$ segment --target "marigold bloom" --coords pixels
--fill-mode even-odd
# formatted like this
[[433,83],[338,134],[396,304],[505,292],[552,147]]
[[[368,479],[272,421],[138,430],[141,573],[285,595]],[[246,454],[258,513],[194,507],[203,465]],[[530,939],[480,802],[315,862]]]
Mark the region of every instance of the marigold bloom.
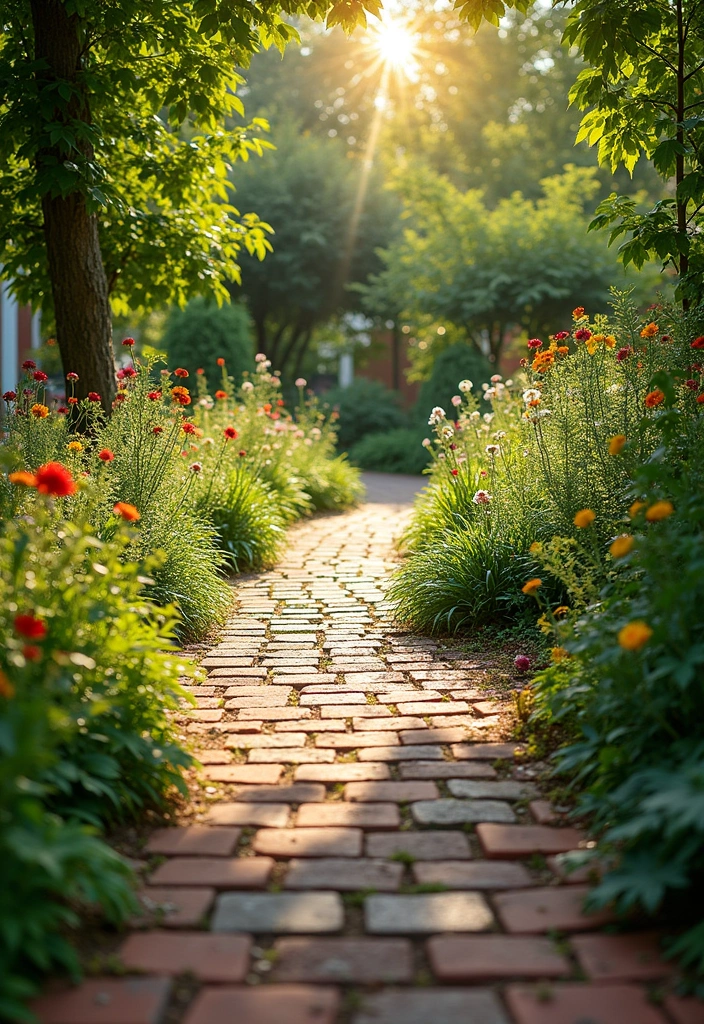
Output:
[[78,398],[72,396],[67,399],[67,401],[69,405],[73,405],[78,404]]
[[539,578],[533,578],[525,583],[521,589],[524,594],[529,595],[534,594],[542,585],[542,580]]
[[229,440],[238,438],[238,433],[234,427],[228,426],[223,431],[225,438]]
[[674,513],[674,505],[668,500],[661,500],[656,502],[648,508],[645,514],[645,519],[650,522],[657,522],[667,518]]
[[221,367],[225,365],[225,359],[222,357],[218,357],[216,361],[217,365]]
[[32,473],[25,471],[17,471],[9,474],[8,479],[12,484],[30,487],[37,487],[37,477]]
[[117,502],[112,509],[114,513],[122,517],[125,521],[132,522],[138,521],[141,517],[139,512],[135,506],[129,503],[123,502]]
[[624,534],[615,538],[609,548],[610,553],[614,559],[625,557],[633,549],[634,539],[631,535]]
[[616,339],[614,335],[610,334],[605,336],[604,341],[605,347],[608,349],[613,349],[616,344]]
[[573,522],[576,526],[581,529],[589,527],[594,521],[596,517],[594,512],[590,509],[582,509],[575,514]]
[[58,497],[64,497],[74,494],[76,490],[76,484],[69,469],[59,462],[50,462],[40,467],[36,472],[37,488],[40,493]]
[[575,320],[580,319],[584,315],[585,311],[585,307],[578,306],[572,311],[572,315]]
[[639,619],[628,624],[621,629],[618,634],[618,642],[621,647],[629,651],[637,651],[646,644],[653,634],[653,630],[644,622]]
[[691,343],[690,347],[694,349],[704,349],[704,336],[700,336],[695,339]]
[[80,441],[74,440],[67,444],[67,448],[71,451],[78,452],[83,451],[84,447]]
[[30,411],[32,416],[36,418],[46,418],[49,414],[49,410],[47,406],[40,403],[36,403],[32,405]]
[[123,339],[122,344],[123,346],[128,347],[133,347],[135,344],[135,339],[130,337]]
[[113,461],[115,457],[114,454],[110,449],[105,448],[98,452],[98,457],[101,461],[105,462],[109,462]]
[[570,658],[569,652],[564,647],[558,646],[551,649],[552,662],[558,664]]
[[175,396],[178,404],[185,407],[191,404],[191,398],[189,394],[179,394]]
[[640,333],[640,337],[645,339],[653,337],[658,333],[659,328],[655,323],[651,322],[642,329]]
[[538,554],[542,552],[543,547],[542,543],[538,541],[534,541],[529,548],[529,552],[533,554]]
[[101,395],[92,391],[88,393],[88,400],[91,402],[97,403],[101,401]]
[[536,356],[531,365],[534,370],[541,373],[545,372],[553,366],[555,361],[555,357],[553,353],[548,351],[549,352],[541,352]]
[[645,406],[648,408],[653,408],[659,406],[664,401],[665,397],[664,393],[659,389],[655,389],[655,390],[647,394],[644,400]]
[[215,392],[215,398],[218,400],[223,400],[227,398],[227,392],[223,390],[220,389]]
[[185,378],[189,377],[189,371],[183,368],[179,367],[174,370],[174,375],[181,378]]
[[562,617],[569,612],[569,606],[563,605],[559,605],[553,612],[553,617],[558,618]]
[[15,632],[19,635],[30,640],[43,640],[47,633],[47,627],[45,622],[31,614],[19,614],[15,616],[13,624]]
[[0,670],[0,695],[6,699],[11,699],[15,696],[15,691],[14,687],[8,678],[2,670]]
[[635,518],[641,510],[645,507],[646,503],[640,500],[636,500],[629,508],[629,514],[630,518]]
[[608,451],[610,455],[616,455],[620,454],[627,441],[626,435],[620,434],[612,437],[609,442]]
[[182,429],[184,433],[189,434],[195,434],[196,429],[194,424],[190,421],[184,421],[182,424]]
[[558,345],[557,350],[558,354],[562,356],[566,355],[570,352],[568,346],[562,345]]

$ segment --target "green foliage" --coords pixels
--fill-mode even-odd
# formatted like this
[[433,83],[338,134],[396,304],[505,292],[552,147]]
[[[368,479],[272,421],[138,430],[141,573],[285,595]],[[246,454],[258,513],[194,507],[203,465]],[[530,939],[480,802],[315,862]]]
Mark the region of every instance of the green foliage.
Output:
[[450,346],[438,354],[433,363],[430,377],[422,383],[416,407],[418,416],[424,423],[427,419],[427,412],[434,404],[450,409],[452,397],[457,394],[459,380],[469,379],[473,382],[475,391],[479,391],[481,383],[489,378],[491,371],[490,364],[476,347],[461,342]]
[[423,473],[429,464],[429,456],[422,444],[422,434],[418,429],[401,427],[383,432],[366,434],[363,438],[355,443],[350,450],[350,457],[353,463],[365,470],[415,475]]
[[339,416],[337,431],[338,443],[343,450],[349,450],[367,435],[391,431],[406,426],[406,417],[400,406],[400,396],[395,392],[389,390],[381,382],[358,376],[349,387],[332,389],[323,396],[324,400]]
[[217,359],[224,358],[232,374],[238,377],[245,371],[253,368],[254,356],[251,324],[245,308],[237,303],[217,305],[212,300],[194,299],[183,309],[172,309],[159,345],[167,352],[168,365],[172,370],[181,367],[186,368],[193,377],[198,369],[204,370],[207,376],[214,378],[219,375]]
[[285,539],[285,519],[270,488],[243,467],[239,467],[228,476],[225,488],[205,500],[204,507],[217,532],[218,543],[236,572],[273,566]]

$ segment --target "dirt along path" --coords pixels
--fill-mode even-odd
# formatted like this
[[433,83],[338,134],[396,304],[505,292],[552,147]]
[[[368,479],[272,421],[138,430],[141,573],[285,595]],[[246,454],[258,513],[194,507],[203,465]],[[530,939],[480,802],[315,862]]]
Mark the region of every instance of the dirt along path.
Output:
[[196,738],[206,781],[183,824],[152,833],[143,855],[151,868],[142,895],[145,915],[117,952],[127,974],[91,978],[75,990],[45,998],[38,1007],[43,1024],[574,1024],[696,1024],[702,1017],[677,1016],[696,1006],[668,997],[655,1006],[648,991],[671,971],[658,957],[653,934],[604,934],[609,915],[583,915],[584,880],[565,880],[554,857],[583,843],[582,834],[558,821],[535,787],[495,702],[487,698],[487,667],[432,639],[410,635],[393,622],[384,590],[395,563],[394,542],[407,522],[419,480],[369,474],[368,504],[344,514],[317,517],[292,528],[287,554],[275,570],[249,577],[237,586],[238,608],[203,661],[209,678],[192,689],[198,708],[187,715],[187,731]]

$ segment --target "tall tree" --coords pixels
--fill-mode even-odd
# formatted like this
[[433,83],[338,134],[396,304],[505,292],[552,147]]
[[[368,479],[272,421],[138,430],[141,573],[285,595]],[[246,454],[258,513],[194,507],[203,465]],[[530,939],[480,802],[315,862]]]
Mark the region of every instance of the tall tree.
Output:
[[[199,198],[210,204],[226,196],[227,160],[246,155],[255,145],[244,131],[229,140],[221,132],[228,116],[243,109],[234,91],[241,80],[234,68],[245,67],[259,46],[273,44],[282,49],[298,34],[282,18],[300,13],[351,29],[380,11],[380,0],[276,0],[259,6],[240,0],[110,0],[2,0],[0,47],[0,213],[2,223],[0,259],[19,294],[52,307],[64,369],[79,373],[79,394],[95,389],[109,408],[115,390],[109,291],[145,251],[158,269],[162,295],[170,295],[169,280],[176,276],[175,297],[222,284],[222,277],[236,275],[236,254],[242,244],[263,256],[266,232],[255,219],[217,218],[213,238],[197,223]],[[145,274],[132,279],[132,290],[149,292]],[[186,228],[180,245],[178,223]],[[103,246],[112,256],[104,260]]]

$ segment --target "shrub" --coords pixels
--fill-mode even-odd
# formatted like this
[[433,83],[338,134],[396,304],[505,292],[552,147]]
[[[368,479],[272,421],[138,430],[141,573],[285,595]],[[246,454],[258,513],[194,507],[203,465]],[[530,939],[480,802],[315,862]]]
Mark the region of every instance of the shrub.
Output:
[[441,406],[450,410],[452,397],[457,394],[457,385],[460,380],[468,379],[472,381],[477,392],[482,381],[487,381],[491,373],[491,366],[486,358],[473,346],[463,343],[457,343],[443,350],[434,361],[430,378],[422,384],[416,406],[416,415],[422,423],[427,419],[427,411],[433,406]]
[[246,309],[242,304],[235,302],[218,306],[214,301],[203,298],[197,298],[190,301],[184,309],[175,308],[170,313],[160,345],[167,353],[168,365],[172,370],[183,366],[193,377],[199,367],[214,379],[217,375],[217,358],[225,358],[232,374],[238,376],[243,372],[252,368],[254,360],[253,337],[251,322]]
[[422,434],[418,429],[406,428],[399,428],[385,432],[368,434],[351,447],[350,454],[351,461],[365,470],[415,475],[420,474],[428,467],[430,460],[428,453],[422,445]]
[[341,449],[348,451],[366,435],[391,431],[406,426],[406,416],[400,407],[400,395],[384,387],[380,382],[359,377],[348,388],[337,388],[328,392],[323,396],[323,400],[339,413],[338,430],[338,442]]

